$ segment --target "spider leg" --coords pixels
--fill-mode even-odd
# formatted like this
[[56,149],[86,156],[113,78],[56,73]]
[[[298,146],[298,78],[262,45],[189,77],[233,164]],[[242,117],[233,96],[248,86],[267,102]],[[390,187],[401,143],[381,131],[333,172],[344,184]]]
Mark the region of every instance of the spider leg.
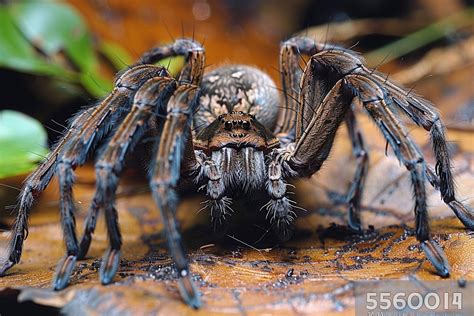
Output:
[[[449,276],[449,266],[443,252],[429,236],[429,229],[426,202],[426,195],[424,183],[425,177],[425,164],[418,148],[409,138],[406,131],[402,128],[385,102],[386,95],[377,83],[362,75],[353,74],[347,75],[337,81],[321,103],[314,103],[320,99],[320,94],[315,94],[316,88],[321,88],[320,79],[314,74],[324,72],[334,81],[334,73],[343,73],[333,65],[329,67],[322,55],[318,54],[313,56],[307,65],[302,80],[302,91],[300,97],[300,103],[305,107],[310,107],[314,112],[309,123],[302,120],[300,124],[306,127],[296,143],[295,150],[287,157],[287,162],[290,167],[301,175],[310,176],[319,169],[329,153],[337,129],[348,110],[353,98],[362,104],[377,123],[399,158],[405,165],[410,172],[415,194],[416,234],[428,258],[441,276]],[[302,114],[298,113],[299,118],[305,118]]]
[[[289,166],[301,176],[305,176],[309,177],[319,170],[329,154],[337,130],[344,119],[357,92],[355,84],[359,83],[355,77],[348,76],[336,82],[336,83],[323,100],[314,111],[312,117],[299,139],[296,140],[296,144],[294,149],[286,159]],[[313,61],[309,61],[302,82],[304,83],[300,99],[302,104],[306,105],[314,102],[311,86],[315,80],[311,70]]]
[[[464,225],[470,230],[474,230],[474,212],[469,208],[458,200],[455,195],[455,189],[450,159],[447,144],[444,125],[439,115],[433,105],[429,102],[416,94],[401,87],[387,79],[385,75],[369,69],[364,65],[361,57],[347,51],[330,51],[325,53],[324,59],[328,60],[333,60],[335,55],[339,56],[337,65],[338,71],[342,74],[361,74],[370,77],[382,87],[388,91],[387,101],[390,101],[390,105],[395,105],[415,123],[430,132],[430,137],[436,161],[435,174],[430,168],[426,168],[426,175],[433,186],[440,190],[441,196],[444,202],[449,206]],[[435,178],[436,174],[440,179]]]
[[[310,56],[327,49],[332,49],[345,50],[342,48],[334,45],[318,43],[311,39],[304,37],[295,37],[283,42],[280,46],[280,70],[285,106],[280,110],[278,120],[274,132],[276,134],[280,134],[280,137],[294,133],[295,125],[298,125],[296,115],[305,111],[304,107],[300,107],[298,100],[300,89],[300,84],[303,71],[300,66],[301,55],[306,54]],[[299,126],[295,129],[301,131]]]
[[99,206],[95,204],[93,199],[89,208],[87,216],[84,223],[83,234],[80,241],[78,250],[77,255],[77,260],[81,260],[85,258],[89,250],[92,239],[92,234],[94,233],[97,221],[99,210]]
[[[185,55],[187,61],[181,73],[180,77],[184,81],[195,82],[199,82],[200,78],[199,74],[192,70],[192,66],[199,66],[200,63],[204,63],[200,59],[203,52],[202,48],[198,43],[183,39],[178,39],[174,44],[154,48],[143,54],[141,60],[137,65],[144,64],[151,64],[167,57],[179,55]],[[87,216],[84,227],[84,233],[80,243],[78,257],[79,260],[85,257],[90,246],[91,238],[95,229],[99,208],[93,202]],[[185,167],[192,170],[195,164],[195,160],[193,154],[187,153],[188,160]],[[186,146],[188,147],[192,148],[192,146]]]
[[100,271],[100,279],[103,284],[107,284],[111,282],[119,266],[121,242],[121,238],[117,220],[117,214],[116,210],[113,206],[115,203],[115,194],[118,182],[118,178],[123,168],[125,157],[133,148],[135,144],[143,134],[149,120],[153,113],[154,108],[163,112],[163,109],[171,94],[176,88],[176,83],[174,79],[163,77],[149,79],[135,94],[134,103],[131,110],[110,141],[100,158],[96,163],[97,189],[92,204],[94,208],[104,208],[109,238],[110,246],[108,250],[104,255]]
[[285,101],[284,107],[280,109],[279,115],[275,129],[275,134],[289,134],[293,129],[295,120],[296,112],[298,109],[298,98],[299,86],[302,74],[303,73],[299,66],[299,55],[296,47],[291,43],[285,42],[280,45],[280,71],[282,83],[284,101]]
[[[67,247],[68,254],[64,260],[58,265],[56,277],[53,282],[55,289],[61,289],[66,286],[73,269],[79,251],[77,240],[75,236],[75,227],[73,214],[74,210],[73,205],[72,191],[73,177],[72,168],[76,166],[84,163],[88,149],[96,134],[105,128],[99,129],[100,125],[104,125],[103,121],[110,122],[114,122],[110,117],[112,112],[116,109],[130,108],[130,102],[127,101],[133,96],[133,92],[125,99],[127,106],[116,107],[116,104],[120,104],[117,100],[106,102],[112,106],[103,109],[103,114],[95,116],[101,119],[97,122],[89,120],[83,128],[85,132],[84,136],[78,138],[68,147],[68,151],[63,154],[61,159],[58,163],[58,176],[59,182],[63,184],[61,202],[61,208],[64,220],[63,228]],[[189,81],[193,82],[201,79],[202,75],[197,69],[202,69],[204,61],[204,52],[200,45],[195,42],[183,39],[175,41],[173,45],[165,46],[172,48],[162,50],[162,54],[153,54],[152,52],[163,48],[154,49],[144,54],[140,63],[132,67],[120,77],[116,85],[115,91],[121,87],[122,77],[134,71],[133,76],[130,80],[133,85],[133,89],[128,88],[134,92],[147,80],[153,77],[160,77],[164,75],[168,75],[165,69],[149,65],[145,65],[142,63],[153,63],[165,57],[177,55],[185,55],[186,62],[180,75],[180,81],[186,82]],[[94,230],[97,210],[92,209],[85,225]],[[114,221],[108,220],[109,225],[109,230],[114,230]],[[87,237],[90,235],[86,233],[83,245],[83,250],[87,245]],[[107,281],[107,273],[103,273],[103,281]],[[109,209],[109,213],[113,217],[114,210]],[[111,253],[112,256],[118,260],[119,256]],[[113,98],[115,95],[113,91],[109,98]],[[86,128],[95,125],[94,129]],[[153,56],[147,59],[146,56]],[[145,70],[140,72],[141,68]]]
[[[440,190],[443,201],[447,204],[466,227],[474,231],[474,212],[455,197],[454,183],[443,123],[435,109],[430,102],[388,80],[386,76],[365,66],[363,58],[353,51],[335,46],[325,47],[309,38],[301,37],[296,37],[285,42],[296,48],[300,54],[313,55],[312,59],[317,59],[314,72],[319,74],[320,79],[315,81],[310,89],[316,94],[315,101],[324,96],[337,80],[349,74],[357,74],[370,77],[388,92],[386,99],[390,106],[395,105],[399,108],[418,125],[430,132],[431,140],[436,161],[436,175],[429,166],[425,168],[425,175],[433,186]],[[295,127],[296,139],[298,139],[308,123],[312,114],[313,106],[320,103],[316,102],[312,104],[302,106],[297,112]],[[304,82],[302,88],[306,88]]]
[[196,85],[200,85],[203,74],[204,62],[204,51],[202,47],[199,43],[186,39],[178,39],[172,44],[154,48],[142,55],[140,63],[151,64],[156,62],[164,58],[174,56],[185,56],[185,63],[180,73],[178,81],[181,83],[188,83]]
[[321,62],[326,64],[333,63],[332,65],[340,75],[351,74],[360,74],[371,78],[389,92],[385,99],[392,105],[395,105],[415,123],[430,132],[430,136],[434,154],[436,159],[436,165],[435,169],[440,181],[435,181],[434,174],[428,167],[426,170],[426,175],[432,184],[440,190],[443,201],[447,204],[466,227],[471,230],[474,230],[474,212],[455,198],[455,192],[454,183],[444,126],[440,117],[433,105],[428,101],[388,80],[387,77],[375,71],[368,69],[364,64],[363,59],[355,54],[348,51],[338,50],[320,52]]
[[18,199],[17,216],[15,223],[12,229],[12,235],[7,252],[7,258],[1,260],[0,276],[17,263],[19,262],[21,256],[23,243],[28,234],[28,220],[29,212],[34,203],[34,199],[45,189],[50,182],[55,172],[55,167],[58,157],[64,146],[75,134],[77,129],[81,122],[91,115],[95,108],[94,106],[79,113],[72,122],[64,137],[60,139],[54,148],[40,166],[29,175],[25,181]]
[[83,259],[87,253],[91,240],[91,236],[95,229],[97,217],[99,209],[115,203],[114,199],[118,178],[123,168],[124,161],[127,154],[132,151],[134,146],[141,137],[148,125],[150,118],[157,109],[162,109],[165,105],[172,92],[176,87],[176,83],[174,79],[167,77],[154,77],[145,82],[143,86],[139,88],[135,95],[132,107],[109,142],[105,145],[105,149],[96,162],[96,171],[97,185],[96,192],[92,201],[84,227],[84,232],[79,246],[78,259]]
[[168,103],[167,112],[167,118],[163,128],[162,134],[152,169],[152,175],[150,182],[152,194],[159,208],[164,226],[164,231],[167,241],[169,250],[177,269],[180,278],[178,281],[180,293],[185,302],[194,308],[199,308],[201,304],[199,293],[193,282],[180,234],[177,221],[175,216],[176,206],[175,189],[178,183],[181,166],[185,170],[196,164],[194,152],[190,149],[193,145],[190,135],[191,118],[198,104],[197,100],[205,62],[205,51],[198,43],[187,40],[178,40],[172,45],[155,49],[142,57],[142,62],[153,62],[165,54],[170,56],[185,55],[185,64],[180,73],[178,81],[180,85],[173,95]]
[[349,206],[348,223],[351,228],[356,231],[361,231],[360,208],[361,199],[363,192],[365,180],[368,168],[368,153],[365,148],[361,130],[358,127],[355,115],[352,109],[347,112],[345,119],[346,124],[351,141],[354,156],[356,157],[357,163],[355,175],[347,195],[347,202]]
[[[63,187],[67,187],[73,179],[72,173],[67,170],[72,169],[63,158],[65,152],[71,151],[74,143],[82,142],[82,150],[78,155],[81,160],[85,160],[90,147],[99,140],[111,125],[113,114],[122,110],[110,104],[115,103],[119,105],[124,103],[138,80],[133,76],[140,76],[150,70],[145,67],[139,66],[126,72],[117,78],[115,90],[102,102],[79,113],[72,121],[64,137],[62,137],[43,163],[27,178],[19,196],[18,213],[15,223],[12,229],[13,233],[9,245],[6,258],[2,260],[0,271],[1,276],[15,264],[19,262],[22,251],[22,246],[27,234],[29,212],[36,197],[46,188],[55,172],[61,173],[63,178],[59,182]],[[64,207],[64,203],[71,201],[66,190],[66,197],[60,199],[62,214],[63,228],[67,242],[68,252],[74,252],[75,244],[74,219],[70,206]],[[88,124],[89,130],[84,129]],[[88,139],[85,134],[89,135]]]
[[60,202],[61,220],[67,253],[58,265],[53,282],[54,289],[59,290],[66,286],[75,265],[79,248],[75,230],[74,201],[72,194],[72,187],[74,183],[74,174],[73,169],[84,164],[89,153],[94,145],[100,141],[109,131],[122,114],[130,109],[130,100],[137,89],[148,79],[152,77],[167,75],[165,68],[148,65],[139,65],[128,70],[116,80],[115,87],[111,94],[102,101],[95,109],[88,118],[81,122],[76,134],[67,143],[57,159],[56,171],[60,188]]
[[[339,73],[332,73],[322,66],[318,56],[312,57],[303,73],[299,65],[300,54],[314,55],[328,50],[344,53],[349,52],[341,47],[317,43],[313,40],[305,37],[294,37],[283,43],[280,50],[280,67],[286,107],[281,111],[276,131],[290,133],[294,128],[296,140],[300,139],[304,131],[310,123],[318,106],[323,102],[323,98],[337,81],[344,76]],[[364,148],[361,134],[356,124],[354,114],[350,110],[345,118],[352,143],[353,151],[358,163],[355,176],[348,193],[347,199],[349,206],[349,225],[355,230],[360,230],[360,221],[359,217],[360,201],[363,189],[368,160],[367,152]],[[330,75],[323,77],[322,73]],[[321,160],[325,159],[324,154]],[[329,83],[325,78],[329,78]],[[300,90],[300,82],[302,85]]]
[[152,194],[159,208],[164,228],[164,232],[168,245],[169,250],[178,271],[179,278],[178,282],[181,295],[187,304],[197,309],[201,304],[199,294],[192,280],[188,262],[179,230],[177,221],[175,216],[177,204],[176,197],[176,187],[180,178],[180,169],[184,154],[184,148],[190,136],[190,127],[192,114],[197,106],[198,86],[187,84],[182,84],[177,89],[168,103],[167,112],[168,112],[159,143],[158,149],[153,163],[150,184]]
[[387,96],[377,83],[366,77],[359,78],[366,83],[361,88],[362,93],[358,96],[364,107],[377,124],[394,151],[397,157],[406,167],[411,175],[411,179],[414,191],[415,203],[415,214],[416,236],[422,247],[427,257],[435,268],[438,274],[443,277],[449,276],[449,264],[441,248],[430,237],[427,209],[425,183],[425,163],[420,150],[410,138],[407,132],[401,125],[386,103]]
[[[401,88],[390,82],[385,83],[389,89],[391,99],[400,109],[418,125],[429,131],[433,150],[436,160],[435,170],[439,180],[435,181],[440,191],[443,201],[449,206],[464,225],[470,230],[474,230],[474,212],[465,205],[456,199],[454,182],[452,172],[444,125],[439,115],[434,107],[426,100],[413,93],[407,92]],[[431,172],[430,178],[434,179],[434,173],[429,169],[428,176]],[[377,82],[381,80],[380,75],[375,76]]]
[[185,170],[192,169],[191,165],[197,165],[192,148],[191,130],[190,128],[192,116],[198,105],[199,86],[202,78],[205,60],[205,51],[198,43],[187,40],[178,40],[172,45],[154,49],[142,57],[142,62],[152,62],[164,55],[185,55],[185,64],[178,79],[179,85],[168,103],[167,110],[167,117],[163,128],[156,155],[153,163],[150,184],[152,194],[159,208],[170,253],[178,271],[179,278],[178,282],[180,294],[186,303],[194,308],[199,308],[201,304],[199,293],[194,284],[187,259],[175,215],[176,211],[176,188],[180,175],[181,167]]
[[[176,84],[173,79],[165,77],[156,77],[148,80],[135,94],[133,106],[111,139],[106,145],[104,150],[96,163],[96,176],[97,180],[96,189],[85,225],[85,231],[82,238],[77,255],[77,259],[82,259],[86,254],[91,241],[91,235],[95,228],[96,220],[99,209],[104,209],[110,245],[109,249],[104,256],[100,271],[100,279],[103,284],[110,283],[118,267],[120,256],[121,238],[117,220],[117,212],[114,206],[115,202],[115,193],[118,182],[118,178],[123,168],[123,164],[126,156],[133,148],[142,135],[152,114],[155,107],[163,107]],[[68,266],[70,270],[60,274],[62,283],[67,283],[74,264],[71,260]]]
[[[294,37],[284,42],[280,46],[280,72],[285,103],[284,107],[280,110],[278,120],[274,132],[276,134],[280,134],[279,138],[284,138],[285,135],[296,133],[296,138],[300,138],[303,128],[301,125],[301,121],[298,117],[305,117],[308,122],[310,120],[306,118],[307,106],[300,106],[299,100],[301,79],[303,74],[300,64],[302,53],[310,56],[326,50],[334,50],[345,51],[344,48],[334,45],[317,43],[312,39],[305,37]],[[316,95],[323,97],[325,95],[324,91],[315,91]],[[323,87],[315,88],[315,90],[323,90]]]

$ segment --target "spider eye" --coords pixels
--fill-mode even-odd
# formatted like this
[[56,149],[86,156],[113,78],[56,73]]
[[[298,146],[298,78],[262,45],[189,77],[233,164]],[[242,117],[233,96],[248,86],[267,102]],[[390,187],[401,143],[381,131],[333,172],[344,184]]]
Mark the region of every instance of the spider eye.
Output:
[[243,121],[242,125],[244,129],[248,130],[250,127],[250,122],[248,121]]
[[225,129],[230,130],[232,129],[232,125],[233,125],[230,121],[226,121],[224,125]]

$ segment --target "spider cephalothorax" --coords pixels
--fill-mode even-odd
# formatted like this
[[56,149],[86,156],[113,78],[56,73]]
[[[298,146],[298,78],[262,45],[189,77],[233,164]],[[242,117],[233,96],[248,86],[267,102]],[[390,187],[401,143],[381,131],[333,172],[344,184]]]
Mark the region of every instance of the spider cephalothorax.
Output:
[[[7,255],[0,264],[0,276],[19,262],[27,232],[28,215],[35,198],[49,183],[53,175],[58,175],[61,217],[67,253],[58,265],[53,284],[56,291],[64,288],[68,283],[77,259],[84,258],[89,248],[99,211],[104,212],[110,245],[103,258],[100,273],[101,283],[109,284],[119,267],[121,238],[115,206],[115,193],[126,158],[144,135],[155,135],[156,150],[151,158],[150,189],[160,211],[169,250],[179,274],[179,288],[184,301],[195,308],[200,306],[200,295],[194,285],[175,216],[177,192],[185,177],[195,184],[196,190],[204,189],[207,196],[206,204],[215,227],[229,220],[233,198],[245,199],[256,191],[263,192],[267,201],[262,206],[277,235],[284,240],[288,238],[297,205],[286,196],[287,178],[310,177],[318,171],[328,156],[338,127],[344,122],[348,130],[357,162],[356,172],[347,196],[349,226],[356,231],[361,231],[359,212],[368,159],[361,131],[357,127],[354,107],[361,107],[375,122],[400,161],[410,172],[415,199],[416,237],[439,275],[449,276],[449,265],[441,248],[430,238],[425,187],[426,180],[440,190],[442,198],[467,228],[474,229],[474,217],[472,211],[456,199],[443,124],[435,109],[428,101],[398,86],[379,73],[366,67],[361,57],[354,52],[335,46],[319,44],[305,37],[295,37],[281,44],[280,63],[283,92],[282,103],[271,79],[258,69],[246,66],[224,66],[204,75],[205,50],[196,41],[181,39],[170,45],[154,48],[142,56],[141,61],[118,76],[113,90],[107,98],[76,115],[68,129],[45,160],[26,180],[19,197],[18,212]],[[81,165],[97,145],[101,146],[96,159],[96,190],[86,219],[83,238],[78,242],[75,228],[73,195],[74,168]],[[411,139],[395,112],[401,112],[430,132],[436,166],[435,171],[425,162],[420,149]],[[159,60],[176,55],[185,56],[185,63],[178,77],[174,78],[162,67],[153,64]],[[301,53],[311,56],[303,71],[299,65]]]
[[195,148],[200,149],[208,153],[214,151],[218,151],[224,148],[233,148],[237,150],[243,149],[249,147],[267,153],[272,149],[279,145],[279,140],[263,125],[256,119],[254,115],[245,113],[241,111],[233,111],[228,114],[222,114],[213,122],[199,133],[196,137]]

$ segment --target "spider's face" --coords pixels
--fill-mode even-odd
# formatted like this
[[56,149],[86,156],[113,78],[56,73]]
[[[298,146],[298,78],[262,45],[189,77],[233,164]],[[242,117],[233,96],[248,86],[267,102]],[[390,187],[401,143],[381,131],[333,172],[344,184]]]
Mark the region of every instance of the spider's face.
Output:
[[278,140],[262,124],[258,122],[254,115],[248,114],[241,111],[233,111],[233,112],[222,114],[212,123],[197,135],[195,144],[197,148],[204,150],[208,152],[221,150],[224,147],[238,149],[250,147],[263,151],[267,151],[279,145]]

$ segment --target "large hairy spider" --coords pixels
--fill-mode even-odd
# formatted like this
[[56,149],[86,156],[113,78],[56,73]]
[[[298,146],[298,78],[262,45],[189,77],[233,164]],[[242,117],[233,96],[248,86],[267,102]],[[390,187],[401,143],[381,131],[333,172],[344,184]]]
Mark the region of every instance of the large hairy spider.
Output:
[[[175,193],[187,179],[197,189],[204,187],[213,224],[217,227],[230,218],[232,198],[249,198],[256,193],[263,193],[266,200],[262,204],[276,234],[283,240],[288,240],[297,205],[286,196],[287,179],[311,176],[319,170],[330,152],[337,129],[344,121],[348,129],[357,163],[355,175],[347,196],[349,226],[356,231],[361,231],[359,211],[365,176],[368,168],[368,158],[362,135],[357,126],[354,107],[362,107],[378,126],[399,160],[410,171],[415,200],[416,236],[428,259],[441,277],[449,276],[449,265],[441,248],[430,238],[425,187],[426,180],[440,190],[442,198],[469,230],[474,229],[474,214],[456,198],[443,124],[433,106],[427,101],[393,83],[379,73],[368,69],[359,55],[353,51],[330,45],[324,45],[304,37],[295,37],[281,44],[280,65],[283,88],[284,103],[280,105],[279,94],[270,78],[258,69],[247,66],[237,65],[218,68],[204,75],[205,53],[201,45],[193,40],[179,39],[170,45],[155,48],[145,53],[140,60],[117,77],[114,90],[103,101],[82,111],[73,118],[69,128],[46,159],[26,180],[19,197],[18,212],[7,255],[0,266],[0,276],[19,262],[27,232],[27,219],[34,200],[56,174],[59,180],[61,220],[67,252],[57,267],[53,285],[57,291],[66,287],[77,260],[85,257],[89,247],[99,211],[105,214],[110,246],[104,256],[100,270],[100,280],[104,285],[111,282],[119,266],[121,238],[115,206],[115,190],[126,158],[145,133],[154,135],[155,149],[152,157],[149,185],[160,212],[169,249],[179,275],[179,290],[185,302],[196,308],[200,306],[200,295],[194,285],[175,216],[177,201]],[[87,157],[99,143],[101,147],[95,163],[96,177],[96,190],[86,219],[84,233],[79,243],[76,235],[72,190],[75,168],[85,163]],[[401,112],[430,132],[436,164],[435,171],[426,164],[420,149],[411,139],[395,113]],[[185,56],[185,63],[176,80],[165,69],[154,64],[164,58],[178,55]],[[311,56],[304,70],[299,67],[300,53]]]

